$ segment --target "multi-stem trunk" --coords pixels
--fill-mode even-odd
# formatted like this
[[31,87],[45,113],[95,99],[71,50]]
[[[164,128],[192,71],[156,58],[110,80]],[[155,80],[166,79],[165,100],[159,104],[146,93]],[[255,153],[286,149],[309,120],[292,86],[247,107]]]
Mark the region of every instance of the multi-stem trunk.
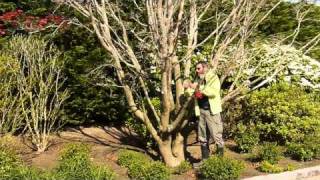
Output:
[[167,137],[158,145],[159,147],[159,151],[164,161],[167,165],[171,167],[175,167],[179,165],[181,162],[185,160],[184,150],[184,146],[183,141],[184,140],[183,136],[179,133],[175,137],[175,139],[171,139],[173,138],[171,135]]

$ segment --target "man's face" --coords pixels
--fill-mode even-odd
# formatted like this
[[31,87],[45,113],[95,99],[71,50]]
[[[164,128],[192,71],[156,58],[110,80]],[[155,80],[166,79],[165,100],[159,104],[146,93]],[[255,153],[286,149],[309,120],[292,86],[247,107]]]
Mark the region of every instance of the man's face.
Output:
[[205,68],[202,64],[198,64],[197,66],[196,64],[196,71],[198,76],[201,77],[205,74]]

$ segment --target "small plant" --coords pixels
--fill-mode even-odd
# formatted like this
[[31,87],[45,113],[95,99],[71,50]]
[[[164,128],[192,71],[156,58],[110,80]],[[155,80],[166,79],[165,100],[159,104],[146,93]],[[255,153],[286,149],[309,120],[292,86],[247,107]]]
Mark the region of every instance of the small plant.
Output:
[[87,145],[83,144],[68,144],[63,150],[60,158],[58,167],[57,168],[57,173],[62,177],[69,179],[88,179],[90,176],[90,166],[91,164],[89,158],[89,148]]
[[312,160],[314,156],[314,152],[310,149],[304,145],[302,144],[295,143],[291,143],[288,147],[286,153],[288,155],[294,159],[302,161],[308,161]]
[[311,134],[307,136],[300,142],[293,142],[288,144],[286,154],[294,159],[305,161],[307,161],[311,160],[315,158],[320,158],[320,139],[319,134]]
[[282,152],[280,148],[280,147],[273,143],[266,143],[261,147],[259,148],[256,156],[257,160],[262,161],[267,161],[272,164],[276,164],[280,160],[282,156]]
[[127,168],[131,165],[135,163],[139,164],[142,163],[148,163],[150,160],[147,156],[141,153],[133,151],[127,150],[121,150],[118,155],[118,164],[123,167],[127,167]]
[[0,146],[0,179],[7,179],[11,177],[12,175],[17,173],[17,170],[19,166],[20,166],[22,162],[21,161],[14,152],[6,148]]
[[94,166],[90,160],[89,155],[90,149],[87,145],[78,143],[76,144],[70,144],[66,146],[62,152],[59,164],[56,170],[58,179],[75,180],[82,179],[86,179],[105,180],[114,179],[114,173],[110,170],[107,168],[96,166]]
[[261,172],[272,173],[277,173],[285,171],[285,169],[277,165],[273,164],[271,164],[271,163],[267,161],[263,161],[261,164],[261,166],[257,169],[261,171]]
[[237,131],[235,138],[235,142],[237,143],[239,151],[242,152],[251,152],[254,147],[259,144],[259,133],[253,126],[249,126],[251,125],[246,126],[243,124],[239,124],[237,127],[238,130]]
[[169,179],[170,175],[170,171],[169,168],[166,167],[164,163],[157,161],[153,162],[143,163],[134,163],[129,166],[128,170],[128,174],[131,178],[139,180],[155,180],[153,179],[161,180],[165,180]]
[[182,174],[188,171],[192,168],[192,165],[187,161],[183,161],[180,165],[174,168],[173,171],[175,174]]
[[110,180],[115,179],[115,173],[111,170],[108,168],[100,166],[92,166],[92,175],[93,179],[98,180]]
[[205,179],[224,180],[231,180],[238,179],[242,170],[244,169],[244,165],[242,162],[224,157],[219,157],[213,156],[206,160],[205,160],[203,164],[201,165],[200,170],[201,175],[203,175]]
[[118,158],[118,162],[120,166],[127,167],[128,169],[128,174],[131,178],[136,179],[150,180],[155,179],[164,180],[169,179],[170,174],[170,170],[162,162],[158,162],[158,161],[154,162],[149,158],[145,155],[141,153],[128,150],[123,150],[119,152]]
[[296,166],[289,164],[288,163],[286,170],[287,171],[292,171],[296,169]]
[[34,168],[26,166],[22,161],[16,154],[14,150],[9,148],[10,147],[1,146],[0,144],[0,179],[8,180],[17,179],[28,179],[33,180],[44,179],[42,180],[48,179],[52,180],[54,179],[52,175],[46,177],[46,173],[44,173]]

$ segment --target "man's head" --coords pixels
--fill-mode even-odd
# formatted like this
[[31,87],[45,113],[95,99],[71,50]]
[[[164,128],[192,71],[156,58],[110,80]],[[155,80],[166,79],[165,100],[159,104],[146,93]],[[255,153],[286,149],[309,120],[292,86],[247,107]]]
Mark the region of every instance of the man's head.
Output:
[[204,77],[205,74],[207,70],[208,66],[207,62],[203,61],[201,61],[197,63],[196,66],[196,71],[197,75],[201,78]]

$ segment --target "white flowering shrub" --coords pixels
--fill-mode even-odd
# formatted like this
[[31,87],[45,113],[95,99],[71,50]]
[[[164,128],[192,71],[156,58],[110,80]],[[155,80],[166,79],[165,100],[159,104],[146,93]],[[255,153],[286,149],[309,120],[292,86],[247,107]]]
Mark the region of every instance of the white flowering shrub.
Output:
[[[267,83],[273,81],[278,81],[283,80],[304,86],[307,86],[316,90],[320,90],[320,62],[310,57],[303,54],[303,52],[290,45],[280,45],[275,43],[258,41],[246,46],[241,56],[235,56],[236,47],[232,46],[228,48],[228,53],[222,56],[219,62],[218,71],[221,76],[226,76],[225,81],[232,83],[237,87],[242,86],[253,90],[265,85]],[[208,54],[211,50],[209,44],[202,49],[201,53],[197,53],[194,57],[194,59],[199,60],[208,59]]]

